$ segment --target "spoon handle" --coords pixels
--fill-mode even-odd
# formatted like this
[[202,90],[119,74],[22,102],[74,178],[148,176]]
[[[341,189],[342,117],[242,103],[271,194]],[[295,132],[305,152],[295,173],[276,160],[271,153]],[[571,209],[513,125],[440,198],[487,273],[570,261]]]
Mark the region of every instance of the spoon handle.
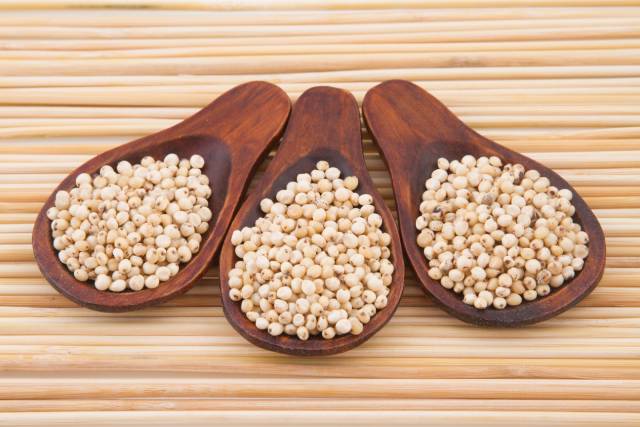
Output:
[[[286,93],[276,85],[261,81],[254,81],[237,86],[224,93],[198,112],[171,127],[138,139],[128,144],[126,149],[121,146],[105,152],[90,160],[91,163],[81,167],[98,166],[104,164],[110,164],[133,152],[153,154],[157,151],[157,146],[170,141],[185,143],[190,137],[209,139],[227,146],[232,167],[244,170],[248,166],[257,166],[257,161],[281,135],[290,113],[291,103]],[[77,175],[78,169],[70,175]]]
[[[266,135],[270,135],[277,129],[281,127],[282,117],[287,116],[287,112],[290,108],[290,102],[285,92],[277,86],[267,82],[259,81],[254,81],[237,86],[223,94],[204,108],[175,127],[182,133],[188,133],[219,138],[229,146],[240,141],[245,147],[257,143],[263,143]],[[276,121],[270,120],[275,117],[280,119]]]
[[271,83],[260,81],[254,81],[237,86],[226,92],[194,115],[173,127],[166,130],[168,136],[178,138],[189,136],[202,136],[215,138],[229,147],[231,156],[234,163],[238,161],[254,163],[257,156],[264,151],[266,142],[271,141],[274,135],[278,134],[284,126],[290,109],[290,100],[284,91]]
[[[363,101],[363,109],[365,120],[369,123],[374,122],[379,129],[380,133],[387,135],[394,135],[393,145],[403,145],[401,148],[428,145],[435,143],[449,143],[468,139],[470,134],[476,134],[462,122],[444,105],[434,97],[415,84],[404,80],[389,80],[378,85],[367,92]],[[387,139],[380,144],[388,144]]]
[[278,151],[278,156],[288,161],[280,162],[271,162],[281,169],[286,167],[285,163],[291,163],[314,152],[336,151],[354,164],[364,164],[364,160],[362,148],[359,112],[357,103],[353,95],[346,91],[332,87],[318,86],[305,91],[298,99],[294,108],[281,145]]

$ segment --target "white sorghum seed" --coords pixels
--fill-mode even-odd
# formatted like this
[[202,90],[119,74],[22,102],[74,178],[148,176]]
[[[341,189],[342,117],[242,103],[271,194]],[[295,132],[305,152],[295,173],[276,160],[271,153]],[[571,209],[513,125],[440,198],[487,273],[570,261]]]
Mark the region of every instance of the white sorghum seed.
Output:
[[167,281],[171,277],[171,273],[170,269],[166,266],[162,266],[157,269],[155,273],[158,278],[161,282]]
[[[342,171],[321,160],[310,173],[298,174],[295,181],[276,192],[275,199],[264,199],[259,202],[263,216],[252,226],[231,232],[231,241],[239,258],[229,274],[229,298],[240,302],[248,318],[260,329],[265,329],[263,319],[273,324],[270,313],[275,312],[285,334],[292,335],[304,340],[316,334],[328,340],[337,335],[359,334],[375,313],[387,306],[394,268],[390,258],[390,236],[383,231],[383,218],[376,212],[371,194],[357,194],[358,181],[356,177],[340,178]],[[251,310],[245,301],[252,301]]]
[[73,272],[76,280],[83,281],[87,281],[88,279],[88,274],[86,270],[82,269],[77,269]]
[[468,305],[473,305],[477,297],[475,293],[473,292],[468,292],[470,293],[466,293],[463,298],[463,302]]
[[262,317],[258,317],[255,321],[255,324],[258,329],[262,330],[266,330],[269,326],[269,322],[266,318]]
[[296,334],[299,339],[304,340],[302,341],[308,340],[310,334],[309,333],[308,329],[304,326],[299,326],[296,330]]
[[501,309],[548,295],[553,287],[559,287],[571,280],[584,266],[584,260],[588,255],[588,236],[572,219],[575,210],[570,202],[574,194],[568,189],[558,189],[535,170],[526,171],[522,165],[504,164],[496,157],[477,159],[467,154],[460,160],[437,159],[437,168],[426,181],[420,209],[420,216],[416,217],[417,241],[429,263],[428,275],[431,279],[440,281],[442,286],[462,295],[464,303],[483,309],[490,306]]
[[203,157],[197,154],[195,154],[191,156],[189,160],[192,167],[199,169],[202,169],[204,166],[205,161],[204,161]]
[[502,297],[496,297],[493,301],[493,307],[497,309],[503,309],[506,307],[507,303],[506,299]]
[[152,289],[158,287],[160,281],[157,275],[151,275],[147,276],[145,280],[145,286],[148,288]]
[[486,299],[477,297],[473,303],[474,307],[478,309],[483,309],[487,308],[488,304]]
[[[61,191],[56,193],[54,206],[47,211],[53,232],[53,245],[77,279],[83,281],[95,278],[94,285],[98,290],[120,292],[129,289],[135,291],[154,287],[178,273],[178,262],[187,263],[199,249],[199,244],[212,216],[206,198],[211,195],[208,178],[199,171],[204,165],[204,159],[195,153],[190,159],[180,159],[176,154],[170,154],[158,161],[147,155],[138,165],[122,160],[114,168],[105,164],[96,177],[80,173],[76,178],[76,187],[69,192]],[[67,254],[72,249],[83,253],[77,267]],[[162,258],[157,254],[162,249]]]
[[141,275],[136,275],[132,277],[130,277],[128,282],[128,286],[130,289],[135,291],[143,289],[145,285],[145,280],[143,276]]
[[109,290],[115,292],[121,292],[125,290],[127,286],[127,284],[125,280],[119,279],[118,280],[114,280],[109,286]]
[[111,277],[105,274],[101,274],[96,277],[94,284],[96,288],[97,289],[103,291],[108,289],[112,282]]
[[275,322],[273,322],[269,324],[268,329],[268,333],[273,336],[277,336],[282,334],[284,332],[284,328],[282,324]]
[[352,326],[351,322],[348,319],[344,318],[338,321],[335,325],[336,332],[340,335],[346,334],[350,332],[351,332]]
[[516,306],[521,304],[522,300],[522,298],[519,294],[515,293],[513,293],[509,295],[506,300],[508,305],[512,306]]
[[531,301],[537,298],[538,295],[536,290],[534,289],[529,289],[524,292],[522,296],[525,300],[530,301]]
[[335,329],[332,327],[328,327],[321,332],[323,338],[326,339],[331,339],[335,337],[336,333]]

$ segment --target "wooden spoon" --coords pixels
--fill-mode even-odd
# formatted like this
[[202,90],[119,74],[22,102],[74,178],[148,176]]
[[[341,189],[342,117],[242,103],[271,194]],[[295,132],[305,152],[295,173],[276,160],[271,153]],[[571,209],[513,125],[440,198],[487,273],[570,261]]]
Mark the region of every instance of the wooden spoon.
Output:
[[[248,181],[258,162],[267,152],[272,143],[280,138],[290,112],[290,102],[286,94],[277,86],[264,82],[250,82],[229,90],[203,109],[175,126],[110,150],[91,159],[76,169],[59,184],[42,208],[35,222],[32,241],[35,258],[43,275],[61,293],[78,304],[95,310],[115,312],[133,310],[163,302],[188,290],[207,270],[220,244]],[[114,166],[120,159],[138,163],[142,157],[149,155],[161,160],[167,153],[176,153],[182,158],[199,153],[205,160],[204,172],[209,178],[213,193],[208,203],[213,213],[209,229],[203,236],[200,249],[190,262],[181,265],[178,274],[154,289],[116,293],[96,290],[92,282],[84,283],[76,280],[66,267],[57,259],[57,251],[53,248],[50,227],[51,222],[45,213],[54,203],[56,191],[73,189],[77,175],[85,172],[91,174],[97,173],[102,166],[108,164]]]
[[[358,106],[353,96],[345,91],[329,87],[314,87],[303,93],[295,104],[282,143],[267,170],[258,189],[249,196],[240,209],[229,230],[222,247],[220,258],[221,289],[224,312],[231,325],[247,340],[260,347],[279,352],[300,355],[328,355],[348,350],[364,342],[374,334],[393,316],[401,295],[404,283],[404,268],[399,237],[393,218],[383,199],[375,188],[366,168],[362,147]],[[240,310],[240,304],[229,299],[228,273],[237,260],[230,237],[232,231],[247,226],[253,226],[256,219],[262,215],[258,203],[264,198],[274,198],[277,191],[285,188],[287,183],[296,180],[297,174],[311,172],[319,160],[325,160],[342,171],[342,176],[356,175],[360,181],[356,192],[372,194],[377,212],[383,217],[383,227],[391,236],[392,261],[395,267],[388,297],[388,306],[378,312],[364,328],[360,335],[347,334],[327,341],[320,337],[312,337],[305,341],[285,335],[275,337],[255,327]]]
[[[447,311],[458,318],[474,324],[496,326],[516,326],[542,321],[558,314],[576,304],[593,290],[602,276],[605,263],[605,246],[603,232],[596,218],[584,201],[566,181],[553,171],[537,162],[510,150],[478,134],[463,123],[438,100],[419,87],[407,81],[393,80],[382,83],[367,92],[363,104],[363,110],[365,121],[374,139],[380,146],[391,175],[404,247],[412,265],[425,290]],[[590,236],[589,253],[583,269],[569,282],[549,295],[531,302],[523,301],[522,305],[499,310],[491,308],[479,310],[462,302],[461,296],[443,287],[427,275],[428,264],[423,252],[416,242],[417,232],[415,225],[425,181],[437,167],[436,162],[440,156],[450,160],[462,158],[466,153],[475,156],[497,156],[507,163],[520,163],[527,169],[536,169],[556,187],[570,189],[574,195],[572,202],[576,209],[575,219]]]

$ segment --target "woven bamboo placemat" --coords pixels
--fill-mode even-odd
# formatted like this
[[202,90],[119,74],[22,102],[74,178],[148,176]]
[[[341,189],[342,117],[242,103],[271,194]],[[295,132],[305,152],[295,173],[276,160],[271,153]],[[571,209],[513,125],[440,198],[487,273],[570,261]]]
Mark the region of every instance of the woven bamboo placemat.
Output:
[[[632,1],[544,0],[371,1],[220,1],[29,0],[21,2],[0,2],[0,387],[0,425],[128,425],[273,424],[322,425],[328,423],[467,425],[640,425],[640,4]],[[70,169],[101,151],[176,123],[233,85],[257,78],[280,84],[294,100],[305,88],[325,83],[351,90],[360,101],[368,88],[388,78],[411,79],[429,90],[481,133],[557,169],[590,202],[606,231],[608,256],[605,277],[590,297],[560,317],[525,329],[503,330],[475,328],[449,317],[422,294],[410,269],[402,305],[389,325],[368,343],[346,354],[320,359],[303,359],[269,353],[247,344],[226,322],[221,311],[216,267],[189,293],[162,306],[128,314],[102,314],[79,308],[55,292],[42,278],[34,262],[30,244],[32,222],[46,196]],[[388,175],[369,136],[365,134],[368,167],[389,204],[393,207]]]

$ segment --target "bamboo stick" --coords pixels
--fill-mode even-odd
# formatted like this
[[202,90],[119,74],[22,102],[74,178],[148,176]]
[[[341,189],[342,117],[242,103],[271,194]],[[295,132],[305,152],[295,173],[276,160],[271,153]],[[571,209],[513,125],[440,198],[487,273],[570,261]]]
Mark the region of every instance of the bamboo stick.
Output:
[[27,244],[31,242],[31,233],[0,233],[0,246],[4,245],[13,244]]
[[424,423],[442,426],[455,426],[459,425],[482,426],[488,423],[495,426],[512,426],[514,421],[523,426],[536,426],[542,423],[560,426],[596,426],[611,422],[621,426],[636,426],[640,418],[637,414],[623,413],[574,412],[568,413],[551,412],[547,413],[520,411],[489,411],[485,412],[471,411],[356,411],[352,412],[302,411],[269,411],[265,412],[240,410],[236,411],[182,411],[168,412],[163,411],[117,412],[77,412],[69,413],[61,412],[48,414],[42,413],[7,413],[8,425],[39,426],[48,422],[58,425],[72,425],[78,422],[98,426],[106,426],[128,422],[141,425],[152,424],[162,426],[172,426],[186,421],[194,427],[218,424],[246,426],[259,423],[266,426],[280,426],[283,418],[297,425],[320,426],[330,423],[340,423],[347,417],[357,424],[365,424],[373,426],[386,426],[401,419],[404,425],[418,426]]
[[265,412],[241,410],[237,411],[179,411],[173,412],[159,411],[137,412],[82,412],[66,413],[62,412],[49,414],[39,413],[13,413],[7,414],[8,425],[39,426],[49,421],[58,425],[72,425],[77,422],[99,426],[108,426],[114,423],[130,422],[142,425],[151,424],[172,426],[185,421],[195,427],[216,424],[223,424],[231,426],[261,424],[267,426],[279,426],[284,418],[297,425],[320,426],[326,423],[340,423],[347,416],[355,423],[376,426],[385,426],[402,419],[403,424],[414,426],[429,424],[443,426],[455,426],[460,425],[481,426],[487,423],[496,426],[511,426],[515,422],[523,426],[536,426],[541,422],[559,426],[570,426],[574,425],[595,426],[610,422],[620,426],[636,426],[640,418],[637,414],[619,413],[576,412],[572,413],[545,413],[521,411],[488,412],[466,411],[385,411],[369,412],[363,411],[347,412],[305,411],[273,411]]
[[484,8],[471,11],[464,9],[440,9],[422,10],[418,9],[398,10],[330,10],[307,13],[296,11],[235,11],[231,12],[219,11],[214,12],[177,10],[173,11],[155,10],[146,10],[144,15],[134,16],[127,10],[102,9],[98,15],[91,10],[76,9],[71,16],[67,11],[49,10],[45,12],[37,10],[4,11],[3,15],[12,25],[39,26],[51,25],[109,27],[116,26],[201,25],[227,25],[266,24],[270,25],[297,24],[327,24],[393,22],[407,22],[441,20],[481,19],[496,20],[525,18],[530,19],[547,19],[552,14],[554,18],[603,17],[628,17],[638,13],[638,7],[611,7],[601,6],[597,8],[581,7],[540,7],[524,9],[520,8]]
[[[460,84],[445,82],[437,83],[430,87],[430,82],[417,80],[416,84],[421,85],[440,97],[466,95],[483,95],[496,99],[506,95],[557,95],[559,100],[562,95],[625,95],[639,95],[639,90],[634,79],[621,79],[620,84],[612,86],[605,84],[600,85],[596,82],[592,85],[568,84],[563,86],[560,82],[548,85],[544,82],[534,83],[529,84],[529,80],[515,79],[513,81],[490,83],[485,86],[484,82]],[[216,95],[223,93],[235,85],[234,83],[224,84],[194,84],[190,82],[170,85],[166,82],[158,84],[150,84],[137,86],[133,88],[123,85],[108,90],[124,95],[131,93],[142,93],[149,94],[161,91],[166,94],[172,93],[176,96],[186,93],[192,93],[205,92]],[[105,90],[99,85],[77,87],[72,90],[61,87],[2,89],[2,96],[10,96],[14,94],[29,95],[43,92],[48,95],[53,95],[66,92],[89,95]],[[356,82],[342,81],[326,82],[357,93],[363,93],[376,83],[375,81]],[[317,82],[302,82],[300,83],[279,83],[280,87],[289,92],[292,97],[296,97],[305,90],[312,86]],[[523,108],[522,103],[516,108]]]
[[[38,334],[5,334],[0,339],[2,345],[18,345],[71,346],[76,345],[93,346],[121,346],[125,349],[132,345],[142,346],[173,347],[190,346],[194,347],[207,346],[214,348],[224,340],[234,339],[236,343],[244,343],[226,324],[225,320],[213,317],[206,317],[198,321],[211,323],[209,332],[205,333],[193,327],[186,332],[185,328],[175,321],[169,322],[165,325],[169,333],[158,332],[150,334],[119,333],[95,335],[90,333],[80,334],[65,334],[61,331]],[[460,323],[446,322],[445,314],[438,310],[442,314],[438,316],[415,318],[403,317],[388,332],[386,328],[379,335],[381,341],[386,337],[410,339],[414,336],[438,338],[453,337],[460,339],[471,339],[496,338],[496,334],[483,330],[477,333],[471,327],[461,327]],[[595,326],[586,322],[578,322],[577,328],[574,321],[572,327],[564,328],[556,324],[541,329],[529,328],[525,334],[499,334],[505,346],[512,339],[556,339],[559,348],[563,339],[572,339],[577,337],[598,339],[603,338],[638,338],[637,324],[633,327]],[[107,319],[90,319],[74,318],[76,322],[85,321],[107,326],[111,324]],[[393,358],[393,353],[387,356],[347,354],[340,358],[384,357]],[[135,321],[142,324],[154,321],[152,317],[143,316],[129,321]],[[536,358],[542,363],[549,363],[554,354],[550,353],[548,358]],[[456,357],[468,359],[468,352],[460,352]],[[406,328],[416,328],[417,333],[412,335]],[[267,358],[268,354],[263,353],[258,356]],[[578,353],[575,357],[587,360]],[[200,316],[188,316],[192,320]],[[116,324],[115,332],[121,331]],[[481,363],[482,358],[478,358],[476,363]],[[596,323],[599,319],[594,319],[591,323]],[[531,358],[525,354],[522,358]],[[613,360],[611,366],[616,366]]]
[[[461,407],[482,409],[486,411],[495,411],[502,410],[506,407],[513,411],[586,412],[638,412],[638,402],[627,400],[564,400],[560,401],[544,400],[438,399],[387,399],[383,401],[376,399],[335,399],[328,398],[324,399],[296,399],[295,401],[282,399],[263,399],[253,402],[254,410],[340,410],[379,411],[382,402],[386,410],[457,410]],[[0,401],[0,412],[41,412],[116,411],[229,410],[246,410],[247,400],[243,399],[168,399],[82,399],[4,400]]]
[[608,218],[623,217],[636,218],[640,216],[640,211],[632,209],[598,209],[596,213],[599,218]]
[[462,60],[466,64],[484,66],[538,66],[563,65],[569,62],[579,65],[639,65],[638,49],[616,49],[595,54],[571,51],[565,52],[477,52],[462,59],[454,54],[436,52],[426,56],[407,53],[364,54],[300,55],[292,57],[286,55],[256,56],[241,56],[222,58],[141,58],[133,62],[114,59],[102,60],[88,59],[84,60],[44,61],[35,60],[23,61],[0,60],[5,75],[46,75],[63,73],[68,75],[97,74],[124,74],[132,72],[158,75],[179,73],[200,74],[218,73],[239,74],[246,72],[272,73],[284,70],[298,72],[324,70],[329,71],[353,69],[374,69],[384,67],[445,67],[458,66]]
[[12,224],[7,225],[5,224],[0,224],[0,233],[7,233],[22,232],[31,233],[33,226],[32,222],[28,222],[30,223]]
[[[257,25],[250,23],[241,26],[217,25],[196,25],[182,26],[164,25],[160,27],[148,26],[98,28],[93,26],[61,26],[57,25],[45,26],[15,26],[7,25],[0,28],[0,38],[14,38],[19,30],[21,39],[42,38],[51,38],[52,32],[61,39],[114,38],[159,38],[161,33],[166,38],[216,37],[220,38],[247,37],[317,36],[341,34],[346,35],[366,34],[374,37],[379,35],[399,33],[403,34],[457,31],[470,31],[483,30],[488,32],[495,30],[531,28],[584,28],[597,29],[601,27],[608,28],[616,24],[623,27],[635,25],[639,22],[634,15],[610,18],[604,17],[582,18],[544,18],[532,20],[527,18],[523,19],[481,20],[470,19],[449,21],[432,21],[427,24],[422,22],[382,23],[347,23],[330,26],[306,23],[306,24]],[[162,33],[158,31],[161,27]]]
[[[491,350],[480,350],[477,359],[489,354],[497,358],[497,351],[506,351],[505,357],[510,354],[520,354],[521,356],[527,353],[512,353],[511,346],[527,347],[530,352],[526,357],[535,358],[544,352],[553,354],[580,346],[585,349],[585,357],[590,354],[592,348],[605,347],[610,350],[616,350],[621,348],[638,349],[640,342],[640,338],[579,338],[539,339],[533,338],[519,339],[515,338],[499,339],[484,338],[475,340],[468,337],[455,338],[435,337],[416,337],[410,343],[406,337],[396,337],[380,336],[369,342],[366,347],[370,350],[398,349],[402,351],[406,348],[417,349],[434,349],[433,357],[442,352],[444,358],[454,349],[465,345],[476,346],[492,346]],[[122,347],[106,346],[102,347],[70,345],[61,346],[39,345],[0,345],[0,355],[20,355],[41,354],[51,355],[53,360],[56,356],[63,357],[69,354],[79,357],[95,358],[99,360],[107,360],[116,358],[131,359],[142,355],[158,358],[163,356],[170,358],[172,354],[176,356],[189,356],[201,362],[217,353],[220,347],[229,346],[249,347],[242,337],[231,335],[229,337],[217,338],[208,344],[196,346],[182,345],[173,347],[160,345],[152,346],[141,346],[133,344]],[[637,368],[637,364],[632,361],[626,366]],[[153,371],[154,367],[149,361],[148,369]],[[640,378],[640,372],[636,372],[634,378]],[[378,377],[373,372],[366,375]],[[10,362],[8,358],[4,358],[5,363]],[[143,366],[137,365],[138,370]]]
[[[136,336],[153,335],[172,336],[177,335],[236,336],[225,320],[219,319],[184,317],[180,318],[147,317],[148,320],[136,322],[136,328],[131,328],[131,318],[112,315],[105,318],[97,318],[93,321],[79,324],[76,318],[49,318],[44,323],[40,317],[0,318],[0,322],[6,335],[119,335]],[[573,334],[574,329],[591,328],[582,332],[574,331],[579,337],[598,332],[592,328],[603,327],[602,332],[619,328],[635,328],[636,333],[640,321],[636,318],[562,319],[558,318],[537,327],[514,332],[493,330],[478,330],[468,326],[463,327],[463,323],[455,319],[446,317],[444,312],[438,311],[439,315],[432,317],[404,317],[394,318],[377,336],[395,336],[406,337],[409,344],[412,337],[423,336],[437,332],[441,333],[445,332],[452,336],[457,336],[466,331],[466,336],[515,338],[529,337],[537,333],[544,337],[551,337],[554,332],[566,338]],[[636,336],[634,331],[629,330],[627,336],[632,337]],[[492,352],[491,348],[485,351]],[[603,348],[603,353],[608,350]]]
[[[559,380],[495,379],[491,380],[451,379],[444,383],[437,379],[361,379],[357,378],[341,379],[326,378],[300,379],[279,378],[273,379],[253,378],[249,379],[227,378],[220,379],[204,378],[191,378],[187,380],[127,378],[123,376],[102,379],[94,378],[87,379],[79,378],[73,380],[49,378],[21,379],[0,379],[0,396],[5,399],[46,399],[53,393],[60,398],[96,398],[106,395],[131,398],[153,395],[160,397],[260,397],[294,396],[298,398],[326,396],[352,398],[418,398],[426,396],[444,398],[485,398],[488,393],[496,398],[543,399],[563,399],[568,393],[575,399],[593,399],[606,392],[607,399],[620,399],[635,400],[640,389],[640,380]],[[513,390],[527,390],[514,395]]]
[[243,372],[245,376],[275,377],[280,376],[294,376],[302,378],[320,378],[324,377],[347,378],[353,376],[352,363],[357,363],[369,378],[384,379],[427,379],[431,378],[446,379],[454,378],[463,379],[507,378],[512,379],[550,379],[579,378],[585,380],[605,380],[615,376],[633,380],[640,378],[636,364],[631,361],[611,359],[610,362],[627,362],[620,367],[613,363],[604,370],[599,359],[586,359],[590,364],[575,364],[573,358],[561,363],[542,360],[543,367],[530,362],[540,359],[514,359],[511,364],[493,365],[491,360],[484,364],[467,360],[448,359],[448,365],[432,363],[434,359],[404,358],[401,366],[391,358],[379,358],[337,359],[338,363],[324,363],[320,360],[307,361],[312,363],[283,363],[278,360],[267,360],[249,356],[232,359],[222,356],[210,356],[204,349],[202,354],[195,352],[186,353],[177,352],[173,357],[137,349],[138,355],[125,354],[99,350],[86,354],[74,346],[59,349],[60,354],[41,354],[34,363],[29,361],[31,354],[27,353],[22,357],[10,354],[0,354],[0,365],[16,373],[27,372],[31,366],[31,372],[54,370],[59,371],[72,371],[80,373],[114,371],[135,373],[157,374],[168,371],[184,374],[197,372],[202,374],[226,376],[230,370]]
[[[212,344],[216,338],[212,336],[210,341],[207,336],[171,337],[162,338],[158,336],[135,342],[128,338],[121,339],[110,336],[91,338],[86,336],[76,335],[69,337],[62,335],[48,335],[28,336],[14,335],[12,336],[0,336],[0,343],[6,344],[111,345],[127,345],[131,344],[142,345],[197,345],[202,342]],[[21,307],[5,307],[0,310],[0,317],[39,317],[43,318],[54,317],[84,318],[88,320],[95,318],[110,318],[116,315],[92,311],[78,306],[68,307],[49,307],[39,308],[27,306]],[[562,314],[560,325],[570,323],[567,321],[580,321],[585,320],[592,322],[591,326],[601,326],[598,321],[604,319],[625,319],[630,322],[638,318],[639,307],[587,307],[580,306]],[[136,312],[117,314],[118,318],[141,318],[172,317],[223,318],[222,307],[216,306],[194,307],[186,306],[162,306]],[[433,322],[433,326],[446,326],[459,325],[455,320],[446,318],[444,313],[438,307],[412,307],[401,304],[395,316],[403,324],[416,323],[418,319],[426,319],[427,325]],[[188,293],[201,296],[212,295],[218,289],[217,285],[204,288],[209,292],[202,292],[203,284],[199,285]],[[29,288],[41,288],[52,294],[56,293],[48,284],[42,286],[22,285],[24,295],[30,294]],[[592,331],[594,338],[629,338],[629,335],[599,335],[604,329],[596,329]],[[574,338],[591,336],[586,334],[574,336]],[[519,338],[529,337],[530,331],[524,336],[515,336]],[[413,285],[408,285],[417,291],[423,293]],[[464,330],[452,335],[457,337]],[[633,323],[625,323],[621,326],[629,326]]]
[[476,20],[472,19],[451,21],[432,21],[427,24],[420,22],[384,23],[362,23],[333,25],[329,26],[312,24],[296,25],[247,25],[239,26],[202,25],[176,26],[166,25],[159,27],[148,26],[99,28],[91,26],[16,26],[7,25],[0,28],[0,38],[14,38],[19,30],[21,39],[36,39],[43,38],[50,39],[52,33],[63,39],[124,38],[130,39],[143,38],[195,38],[206,37],[225,38],[278,37],[295,36],[299,38],[306,36],[331,36],[340,35],[349,36],[366,35],[370,38],[383,37],[388,34],[400,34],[405,35],[415,33],[422,34],[482,30],[486,32],[510,30],[557,28],[568,29],[588,29],[610,28],[614,25],[624,27],[630,27],[637,24],[637,17],[598,18],[530,19]]
[[[0,310],[0,317],[52,317],[91,318],[102,317],[109,318],[117,316],[113,314],[105,314],[84,309],[78,306],[57,307],[52,305],[50,307],[12,306],[3,306]],[[157,307],[133,313],[119,313],[117,317],[137,318],[158,317],[209,317],[222,318],[223,314],[220,306],[214,305],[212,298],[208,306],[198,307],[182,305],[164,306]],[[574,318],[578,319],[625,318],[639,317],[640,307],[590,307],[582,305],[567,313],[562,315],[564,319]],[[57,295],[56,291],[47,283],[42,285],[17,284],[11,285],[2,285],[2,295]],[[441,311],[435,307],[425,305],[417,307],[401,304],[396,316],[400,319],[423,318],[443,316]],[[207,283],[199,282],[195,288],[189,291],[189,295],[195,295],[208,298],[213,295],[219,295],[219,288],[218,283]],[[424,297],[424,293],[416,283],[406,284],[409,291],[404,294],[413,293]],[[598,331],[593,330],[573,337],[588,336],[599,337]],[[634,337],[627,330],[624,335],[601,335],[606,338],[621,337]],[[525,335],[515,333],[514,337],[523,337],[532,336],[529,332]],[[35,344],[41,341],[27,341],[23,343]],[[11,338],[8,343],[20,343]],[[608,330],[613,334],[615,328]],[[597,335],[587,335],[593,332]],[[148,345],[141,342],[138,345]],[[503,339],[508,337],[502,334]],[[606,286],[599,283],[600,287]],[[459,332],[454,336],[460,336]]]
[[[281,11],[294,10],[298,11],[319,10],[360,10],[417,9],[438,9],[443,8],[443,4],[436,0],[403,0],[395,2],[389,2],[380,0],[363,3],[356,0],[305,0],[293,3],[287,0],[276,0],[267,5],[262,2],[254,0],[245,0],[241,1],[225,0],[213,3],[203,0],[190,0],[186,1],[170,0],[139,0],[138,7],[144,7],[151,10],[203,10],[226,11],[258,11],[262,10]],[[446,3],[447,9],[472,7],[481,9],[501,6],[520,7],[530,6],[532,3],[539,7],[570,7],[601,6],[601,2],[593,0],[537,0],[533,2],[529,0],[454,0]],[[20,9],[27,10],[42,8],[50,9],[100,7],[104,7],[103,0],[28,0],[17,3],[5,0],[0,3],[0,8],[10,10]],[[634,1],[618,0],[607,2],[607,6],[624,6],[635,5]],[[126,8],[130,5],[126,0],[114,0],[108,5],[113,8],[119,7]]]
[[0,262],[5,261],[34,261],[33,251],[30,244],[0,244]]
[[32,213],[10,213],[4,212],[0,209],[0,226],[3,226],[9,223],[12,227],[15,224],[33,224],[34,220],[35,220],[36,214]]
[[498,80],[537,79],[616,78],[637,77],[640,67],[620,65],[614,67],[594,65],[588,66],[564,66],[554,67],[482,67],[429,69],[419,68],[400,68],[394,69],[331,71],[325,72],[261,74],[227,75],[180,75],[166,76],[140,75],[66,76],[62,75],[50,76],[0,76],[0,87],[25,86],[112,86],[116,85],[135,86],[172,83],[177,84],[236,84],[242,81],[263,79],[279,83],[307,83],[312,84],[342,82],[378,81],[394,78],[402,78],[415,81]]
[[[535,67],[531,66],[491,67],[446,68],[442,69],[409,68],[405,67],[397,69],[329,71],[303,73],[251,74],[243,76],[245,80],[265,79],[277,83],[318,83],[378,81],[396,78],[419,81],[489,80],[493,79],[504,80],[542,78],[548,79],[605,78],[614,78],[637,77],[640,67],[631,65],[603,66],[594,65],[572,66],[565,65],[554,67]],[[26,87],[41,86],[115,86],[119,85],[134,86],[172,83],[177,84],[191,83],[206,84],[236,84],[240,82],[237,76],[221,75],[205,75],[185,76],[181,75],[165,76],[143,75],[101,76],[0,76],[0,87],[22,86]],[[51,46],[42,46],[48,50]]]
[[[638,35],[637,28],[633,24],[618,26],[612,20],[612,26],[596,26],[592,28],[553,28],[553,32],[546,28],[527,28],[528,21],[523,28],[509,29],[494,29],[490,31],[470,30],[458,30],[434,32],[386,33],[378,34],[305,35],[292,38],[283,36],[260,37],[260,43],[265,46],[288,44],[317,45],[337,43],[372,44],[415,43],[449,43],[466,42],[470,40],[489,42],[494,41],[520,41],[569,40],[618,39],[633,38]],[[256,37],[220,37],[163,39],[161,44],[157,39],[137,39],[108,37],[109,31],[102,30],[108,40],[96,39],[77,39],[52,41],[37,39],[0,39],[0,47],[13,50],[50,49],[58,50],[63,49],[107,49],[114,50],[126,48],[142,48],[192,46],[254,46],[257,42]],[[210,30],[203,31],[203,35],[209,34]]]
[[274,45],[270,46],[256,45],[202,47],[146,48],[127,48],[103,50],[55,50],[31,49],[7,49],[0,52],[0,59],[24,60],[35,59],[63,60],[68,59],[148,58],[207,57],[265,55],[297,55],[310,53],[321,54],[350,53],[382,53],[405,52],[409,53],[454,52],[465,54],[494,51],[539,51],[544,52],[561,51],[616,49],[622,44],[627,48],[638,48],[640,43],[632,39],[614,39],[612,40],[581,40],[509,42],[447,43],[381,43],[364,45],[360,43],[299,45]]

